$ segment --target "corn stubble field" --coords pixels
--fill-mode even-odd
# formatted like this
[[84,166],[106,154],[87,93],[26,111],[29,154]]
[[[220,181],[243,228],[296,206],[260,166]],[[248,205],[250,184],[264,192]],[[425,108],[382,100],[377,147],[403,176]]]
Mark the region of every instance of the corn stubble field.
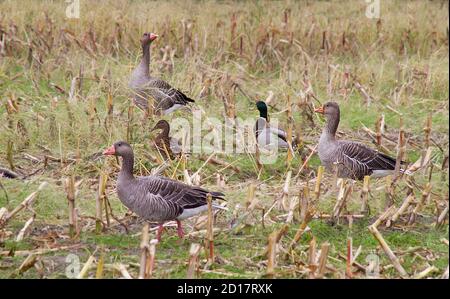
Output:
[[[68,276],[116,278],[124,277],[187,278],[364,278],[371,274],[381,278],[448,278],[448,95],[448,1],[381,1],[380,20],[365,17],[365,1],[278,1],[274,2],[192,1],[169,2],[117,1],[81,1],[80,19],[66,19],[64,1],[25,1],[0,2],[0,167],[11,170],[18,178],[0,177],[0,278],[64,278]],[[269,102],[269,113],[285,128],[293,128],[300,146],[293,159],[285,152],[280,154],[276,164],[259,167],[254,154],[192,154],[185,161],[173,160],[162,170],[164,175],[226,193],[228,210],[216,214],[211,237],[207,214],[185,221],[187,237],[180,242],[170,222],[160,244],[141,244],[141,239],[154,239],[155,229],[142,236],[144,223],[126,209],[117,198],[115,187],[119,167],[118,160],[101,156],[101,151],[117,140],[128,140],[135,150],[135,173],[146,176],[163,163],[151,142],[154,136],[150,131],[159,118],[145,118],[144,113],[132,104],[128,80],[141,55],[139,39],[145,31],[160,34],[151,49],[151,73],[164,79],[197,101],[191,110],[203,109],[204,115],[224,119],[257,117],[256,100]],[[319,158],[314,151],[325,120],[312,110],[328,100],[337,101],[341,107],[340,138],[357,140],[408,162],[412,175],[370,180],[366,182],[337,182],[332,173],[321,173]],[[178,116],[193,120],[190,111],[178,111],[164,118],[170,121]],[[210,240],[214,243],[214,259],[209,254]],[[215,129],[205,124],[204,135]],[[78,258],[80,274],[73,263]]]

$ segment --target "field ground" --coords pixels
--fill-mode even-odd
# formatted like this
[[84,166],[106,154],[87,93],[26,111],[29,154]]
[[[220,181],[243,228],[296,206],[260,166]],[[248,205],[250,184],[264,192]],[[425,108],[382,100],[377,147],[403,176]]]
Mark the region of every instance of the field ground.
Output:
[[[140,58],[139,37],[146,30],[160,35],[151,48],[151,71],[197,100],[192,110],[203,110],[205,115],[221,119],[232,116],[244,119],[258,117],[255,101],[270,98],[269,114],[284,127],[288,126],[286,111],[288,99],[292,102],[293,125],[300,144],[298,153],[288,165],[286,153],[280,154],[276,164],[264,166],[259,172],[253,154],[213,155],[221,164],[205,163],[210,154],[191,154],[185,164],[171,161],[162,174],[184,180],[184,168],[191,176],[198,171],[202,187],[225,192],[229,210],[216,216],[214,241],[217,261],[207,266],[205,251],[200,252],[198,278],[318,277],[318,260],[310,261],[313,251],[318,258],[325,242],[330,244],[324,274],[325,278],[366,277],[365,269],[374,257],[379,257],[379,278],[400,278],[399,272],[368,228],[383,213],[390,197],[397,211],[411,191],[415,198],[397,220],[382,222],[377,228],[409,277],[442,277],[448,269],[448,160],[449,112],[448,1],[382,1],[380,20],[365,17],[365,1],[280,1],[272,2],[194,1],[168,2],[116,1],[82,2],[79,19],[65,19],[65,2],[24,0],[0,2],[0,167],[11,169],[24,179],[0,177],[0,208],[11,212],[44,181],[48,183],[38,195],[31,209],[22,210],[5,224],[0,217],[0,278],[64,278],[69,265],[68,254],[76,254],[83,265],[93,253],[95,260],[85,277],[95,277],[97,265],[102,258],[105,266],[101,276],[119,278],[122,274],[110,265],[124,265],[132,277],[138,277],[142,223],[121,204],[115,192],[115,182],[119,167],[115,159],[101,157],[100,152],[117,140],[127,140],[134,146],[136,174],[145,175],[162,163],[151,144],[151,129],[158,118],[145,119],[143,113],[132,105],[127,85],[129,74]],[[430,154],[422,167],[409,177],[403,176],[388,189],[384,179],[370,180],[369,202],[370,214],[360,218],[362,182],[355,182],[342,214],[357,216],[330,222],[338,193],[332,174],[326,173],[322,180],[319,200],[313,200],[317,172],[320,162],[316,154],[308,158],[318,140],[324,120],[311,110],[330,99],[340,102],[341,110],[340,137],[363,142],[375,148],[377,124],[383,115],[385,125],[379,149],[397,156],[397,142],[402,121],[406,143],[404,160],[411,164],[420,160],[429,147]],[[204,244],[206,220],[203,216],[186,221],[187,238],[181,242],[172,228],[166,230],[161,243],[157,245],[153,278],[186,278],[191,243]],[[114,219],[97,234],[95,220],[99,175],[108,175],[106,194],[115,217],[128,227],[129,233]],[[77,183],[75,203],[78,210],[79,235],[73,238],[69,235],[67,194],[63,183],[72,175]],[[275,249],[273,273],[268,273],[268,237],[281,231]],[[346,265],[347,247],[350,238],[354,255],[360,250],[349,272]],[[307,228],[294,249],[288,250],[302,222]],[[35,212],[35,219],[21,241],[15,241],[19,232]],[[272,204],[283,196],[283,189],[289,170],[293,175],[283,202]],[[192,123],[191,113],[178,111],[164,119],[186,118]],[[253,185],[256,189],[252,206],[248,194]],[[305,216],[307,208],[315,215],[309,223]],[[442,213],[444,217],[440,226],[435,223]],[[290,207],[294,217],[287,222]],[[206,124],[205,134],[214,129]],[[28,257],[31,268],[23,264]],[[303,195],[307,186],[310,196]],[[50,252],[35,252],[55,248]]]

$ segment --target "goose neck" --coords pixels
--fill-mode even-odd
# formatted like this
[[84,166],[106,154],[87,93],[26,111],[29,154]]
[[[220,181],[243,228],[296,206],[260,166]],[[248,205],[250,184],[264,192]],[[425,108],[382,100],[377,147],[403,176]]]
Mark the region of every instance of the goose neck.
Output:
[[147,75],[148,74],[149,74],[150,53],[150,44],[145,44],[142,46],[143,54],[141,61],[141,64],[144,69]]
[[120,173],[121,176],[127,179],[134,179],[133,173],[134,159],[134,155],[135,154],[131,153],[127,155],[124,155],[122,158],[122,167]]

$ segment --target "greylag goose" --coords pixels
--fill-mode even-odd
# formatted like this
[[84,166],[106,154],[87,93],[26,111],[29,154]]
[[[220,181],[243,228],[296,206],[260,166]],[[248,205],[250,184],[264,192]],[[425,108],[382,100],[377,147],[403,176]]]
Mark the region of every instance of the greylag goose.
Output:
[[[122,157],[122,165],[117,182],[117,189],[118,197],[124,205],[139,216],[148,221],[159,222],[159,227],[157,233],[157,239],[160,241],[164,222],[174,220],[177,222],[178,237],[182,238],[184,233],[180,221],[198,214],[207,210],[207,194],[210,193],[213,199],[217,199],[224,200],[224,194],[219,192],[210,192],[200,187],[187,185],[183,183],[160,176],[156,176],[134,177],[133,172],[134,156],[133,151],[130,145],[124,141],[120,141],[115,143],[103,152],[104,155],[113,155]],[[213,208],[224,208],[213,203]]]
[[364,144],[352,141],[336,140],[336,133],[340,119],[340,112],[339,105],[335,102],[328,102],[314,111],[324,115],[326,119],[326,124],[320,137],[318,148],[319,157],[322,163],[329,172],[336,171],[334,167],[337,167],[338,177],[345,178],[350,178],[356,180],[361,180],[367,175],[374,177],[383,177],[393,173],[397,159],[395,159],[368,147]]
[[256,122],[255,129],[255,136],[257,141],[260,146],[265,147],[269,147],[277,145],[279,148],[288,149],[289,145],[287,141],[287,133],[281,129],[274,127],[270,126],[268,118],[268,111],[266,103],[262,101],[258,101],[256,104],[257,108],[259,111],[260,115]]
[[150,44],[159,36],[153,33],[144,33],[140,41],[141,43],[143,54],[140,64],[133,70],[129,83],[129,87],[134,91],[134,102],[137,106],[145,111],[148,109],[148,98],[151,97],[154,99],[154,110],[156,114],[168,114],[186,105],[190,102],[195,102],[179,90],[174,88],[166,82],[160,79],[151,76],[149,72],[150,54]]
[[173,160],[175,156],[181,153],[182,149],[180,142],[180,140],[169,136],[170,131],[170,127],[169,123],[165,120],[159,120],[155,127],[150,131],[161,130],[160,134],[154,140],[157,151],[161,154],[164,159],[168,159],[169,158]]

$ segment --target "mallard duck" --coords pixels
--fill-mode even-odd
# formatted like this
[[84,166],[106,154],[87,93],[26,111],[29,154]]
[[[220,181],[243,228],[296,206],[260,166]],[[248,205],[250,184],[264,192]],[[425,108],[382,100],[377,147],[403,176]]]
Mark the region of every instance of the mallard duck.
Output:
[[272,147],[276,145],[279,148],[285,149],[289,149],[289,145],[287,141],[287,134],[284,130],[274,127],[269,124],[267,104],[261,100],[256,103],[257,108],[259,111],[260,115],[256,122],[255,129],[255,136],[259,146],[262,147]]

